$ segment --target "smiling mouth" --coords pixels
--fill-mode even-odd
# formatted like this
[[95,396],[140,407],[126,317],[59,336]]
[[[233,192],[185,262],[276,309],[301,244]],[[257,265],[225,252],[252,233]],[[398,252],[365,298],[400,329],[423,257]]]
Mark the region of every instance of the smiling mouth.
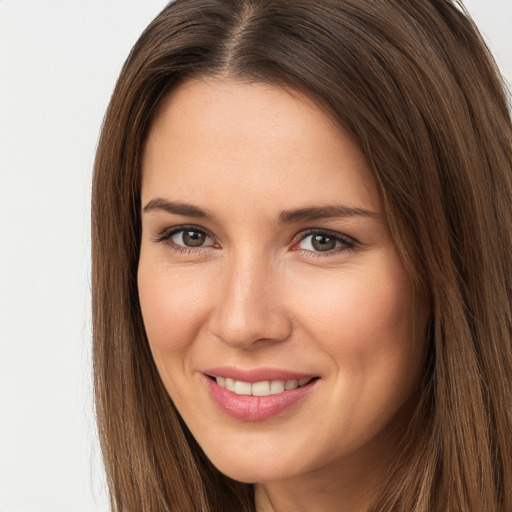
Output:
[[280,394],[289,391],[308,385],[314,380],[318,380],[318,377],[311,377],[298,380],[270,380],[251,383],[224,377],[209,376],[209,378],[217,383],[222,388],[232,392],[238,395],[263,397],[267,396]]

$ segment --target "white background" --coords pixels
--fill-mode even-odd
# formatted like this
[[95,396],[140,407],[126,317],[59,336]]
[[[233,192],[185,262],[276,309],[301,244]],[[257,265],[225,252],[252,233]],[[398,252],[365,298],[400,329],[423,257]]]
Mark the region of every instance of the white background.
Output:
[[[101,121],[121,65],[141,31],[166,4],[165,0],[0,0],[0,512],[107,512],[108,506],[95,431],[92,405],[90,355],[90,316],[89,209],[91,172]],[[512,0],[468,0],[467,5],[488,41],[508,82],[512,84]]]

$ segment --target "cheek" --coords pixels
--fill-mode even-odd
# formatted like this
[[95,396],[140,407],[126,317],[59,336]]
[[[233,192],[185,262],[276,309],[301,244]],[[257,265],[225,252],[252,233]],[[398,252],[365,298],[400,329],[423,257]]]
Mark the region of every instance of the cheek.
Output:
[[211,297],[206,295],[207,286],[197,286],[201,279],[196,275],[193,279],[188,272],[174,272],[167,266],[156,263],[150,264],[141,256],[138,273],[138,282],[139,298],[146,331],[152,352],[158,367],[161,358],[166,358],[176,356],[181,356],[189,349],[191,344],[200,331]]
[[303,311],[304,327],[322,350],[329,354],[334,363],[340,371],[340,375],[350,380],[353,387],[360,386],[359,393],[373,385],[380,385],[414,377],[418,369],[417,361],[421,356],[421,351],[415,349],[415,343],[412,290],[406,273],[398,262],[392,264],[388,261],[386,265],[377,265],[360,271],[353,269],[341,276],[338,284],[332,276],[328,286],[321,286],[310,287],[307,294],[302,294],[298,307]]
[[338,437],[343,432],[341,445],[354,448],[363,441],[370,439],[389,424],[414,390],[422,371],[423,353],[422,332],[414,333],[413,327],[414,323],[412,291],[407,276],[398,263],[394,270],[387,265],[376,267],[374,272],[368,266],[361,272],[350,270],[336,283],[332,278],[327,292],[308,293],[300,307],[303,312],[304,327],[308,332],[308,337],[315,341],[318,350],[328,355],[335,370],[329,373],[329,384],[333,392],[329,398],[329,410],[336,411],[332,416],[329,428],[333,437]]

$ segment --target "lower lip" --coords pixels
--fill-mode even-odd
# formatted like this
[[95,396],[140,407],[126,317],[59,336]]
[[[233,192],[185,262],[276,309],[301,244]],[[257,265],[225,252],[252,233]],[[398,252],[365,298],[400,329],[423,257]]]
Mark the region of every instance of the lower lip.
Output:
[[224,413],[234,418],[246,421],[262,421],[276,416],[304,399],[315,386],[319,379],[315,379],[306,385],[298,388],[277,394],[260,397],[244,395],[238,395],[220,386],[213,380],[205,375],[206,386],[212,399]]

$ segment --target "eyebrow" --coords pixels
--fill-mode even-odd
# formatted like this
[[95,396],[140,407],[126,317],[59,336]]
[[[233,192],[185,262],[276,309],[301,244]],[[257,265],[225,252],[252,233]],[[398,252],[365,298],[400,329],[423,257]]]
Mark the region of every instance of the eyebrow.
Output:
[[[342,218],[353,217],[365,217],[379,219],[381,218],[381,214],[361,208],[342,205],[329,205],[325,206],[315,206],[297,209],[282,211],[279,216],[279,223],[284,224],[322,219]],[[150,200],[143,208],[143,212],[162,211],[173,214],[209,220],[213,222],[219,222],[215,215],[208,210],[186,203],[170,201],[161,197],[157,197]]]
[[306,220],[307,221],[322,219],[342,218],[353,217],[366,217],[380,219],[381,215],[378,213],[370,211],[365,209],[343,205],[332,205],[328,206],[310,207],[284,211],[280,214],[279,221],[282,223],[292,223]]
[[158,197],[149,201],[143,208],[143,212],[162,211],[173,214],[197,218],[208,219],[206,220],[215,221],[216,217],[209,211],[190,204],[170,201],[163,198]]

